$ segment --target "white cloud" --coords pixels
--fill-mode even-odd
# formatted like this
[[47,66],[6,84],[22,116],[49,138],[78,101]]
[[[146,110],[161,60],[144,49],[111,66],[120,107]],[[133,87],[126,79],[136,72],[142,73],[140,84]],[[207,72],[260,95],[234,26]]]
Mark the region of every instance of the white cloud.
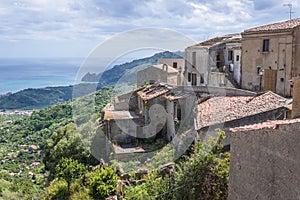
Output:
[[[0,42],[29,40],[36,41],[85,41],[98,43],[118,33],[138,28],[156,27],[157,28],[169,28],[180,32],[196,40],[201,40],[218,35],[236,32],[240,32],[248,28],[282,20],[288,19],[288,8],[283,6],[285,0],[272,0],[268,1],[254,0],[175,0],[171,2],[163,0],[147,0],[143,1],[133,0],[125,0],[116,2],[108,0],[87,0],[83,1],[69,0],[18,0],[14,1],[6,0],[0,1]],[[294,11],[300,6],[299,0],[290,1],[294,6]],[[299,16],[299,13],[295,13],[294,17]]]

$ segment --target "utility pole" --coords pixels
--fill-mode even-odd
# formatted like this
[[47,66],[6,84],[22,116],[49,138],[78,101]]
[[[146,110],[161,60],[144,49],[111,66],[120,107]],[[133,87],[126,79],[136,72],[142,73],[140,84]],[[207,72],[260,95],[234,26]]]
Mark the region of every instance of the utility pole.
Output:
[[283,4],[283,6],[288,6],[290,11],[289,10],[290,18],[291,20],[292,18],[292,13],[296,13],[294,12],[292,12],[292,4],[290,3],[286,4]]

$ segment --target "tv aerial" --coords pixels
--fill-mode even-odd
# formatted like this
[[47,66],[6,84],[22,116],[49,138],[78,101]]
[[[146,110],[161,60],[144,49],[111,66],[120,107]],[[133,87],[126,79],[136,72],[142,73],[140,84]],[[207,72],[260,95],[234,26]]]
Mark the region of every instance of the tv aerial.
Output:
[[289,7],[289,11],[290,10],[288,13],[290,14],[290,19],[292,19],[292,13],[296,13],[292,11],[292,6],[294,6],[290,3],[286,4],[283,4],[283,6],[285,6]]

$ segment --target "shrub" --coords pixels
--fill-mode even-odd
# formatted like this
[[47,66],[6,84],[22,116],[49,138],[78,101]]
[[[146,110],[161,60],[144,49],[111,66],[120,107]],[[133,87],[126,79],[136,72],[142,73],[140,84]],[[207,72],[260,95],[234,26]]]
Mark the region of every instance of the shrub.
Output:
[[182,170],[177,173],[176,187],[181,189],[176,191],[176,198],[179,199],[185,198],[190,199],[227,199],[228,189],[229,165],[229,153],[223,153],[222,150],[223,147],[222,142],[225,137],[225,133],[219,130],[217,133],[219,137],[217,138],[210,138],[207,142],[203,144],[200,141],[196,149],[196,153],[190,157],[187,161],[181,164],[181,168]]
[[89,181],[90,194],[96,199],[104,199],[109,196],[115,194],[116,192],[118,177],[116,174],[115,170],[109,167],[105,167],[107,168],[100,168],[89,174],[90,182]]
[[126,188],[125,195],[125,199],[128,200],[134,199],[135,200],[140,200],[147,199],[151,200],[162,199],[169,199],[167,200],[174,199],[174,198],[172,190],[172,183],[173,181],[171,177],[164,177],[163,179],[157,171],[153,171],[148,174],[148,175],[145,180],[145,182],[139,185],[132,187],[131,186]]
[[77,180],[73,183],[71,184],[70,193],[71,191],[70,199],[75,200],[92,200],[91,196],[89,194],[89,189],[83,184],[82,179],[78,179],[80,180]]
[[47,200],[63,200],[68,199],[69,195],[70,195],[69,192],[67,182],[64,180],[59,180],[57,181],[52,181],[50,185],[47,189],[45,193],[45,195],[44,199]]
[[68,190],[70,187],[71,182],[81,177],[87,170],[85,166],[77,161],[70,158],[62,158],[61,160],[56,167],[56,176],[60,178],[62,178],[66,181],[68,185]]

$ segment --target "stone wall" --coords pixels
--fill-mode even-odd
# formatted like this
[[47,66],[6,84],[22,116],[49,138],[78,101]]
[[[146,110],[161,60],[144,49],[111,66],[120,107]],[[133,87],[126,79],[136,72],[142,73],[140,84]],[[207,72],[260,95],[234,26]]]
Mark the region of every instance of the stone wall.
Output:
[[[161,82],[167,83],[168,79],[168,73],[165,71],[161,69],[159,69],[155,67],[148,67],[148,68],[141,70],[137,72],[137,87],[142,86],[148,83]],[[177,74],[175,77],[177,84]]]
[[176,68],[174,65],[174,63],[178,63],[177,64],[177,69],[181,68],[183,70],[184,68],[185,60],[181,58],[160,58],[159,60],[158,58],[157,64],[166,64],[175,68]]
[[279,125],[276,129],[272,128],[266,128],[258,130],[252,130],[241,132],[236,132],[231,134],[231,149],[230,166],[229,189],[229,200],[237,200],[241,199],[245,200],[250,199],[300,199],[299,185],[300,179],[300,133],[300,123],[296,123],[292,124]]
[[[264,90],[264,79],[266,78],[264,74],[260,75],[259,71],[264,69],[269,69],[276,70],[276,79],[274,82],[276,89],[274,92],[283,96],[290,96],[291,94],[289,81],[292,77],[291,76],[293,61],[296,54],[294,54],[293,40],[293,36],[292,32],[278,32],[274,33],[268,33],[242,34],[242,52],[241,85],[242,89],[248,89],[253,91],[257,91]],[[269,51],[263,53],[263,43],[264,39],[269,39]]]

